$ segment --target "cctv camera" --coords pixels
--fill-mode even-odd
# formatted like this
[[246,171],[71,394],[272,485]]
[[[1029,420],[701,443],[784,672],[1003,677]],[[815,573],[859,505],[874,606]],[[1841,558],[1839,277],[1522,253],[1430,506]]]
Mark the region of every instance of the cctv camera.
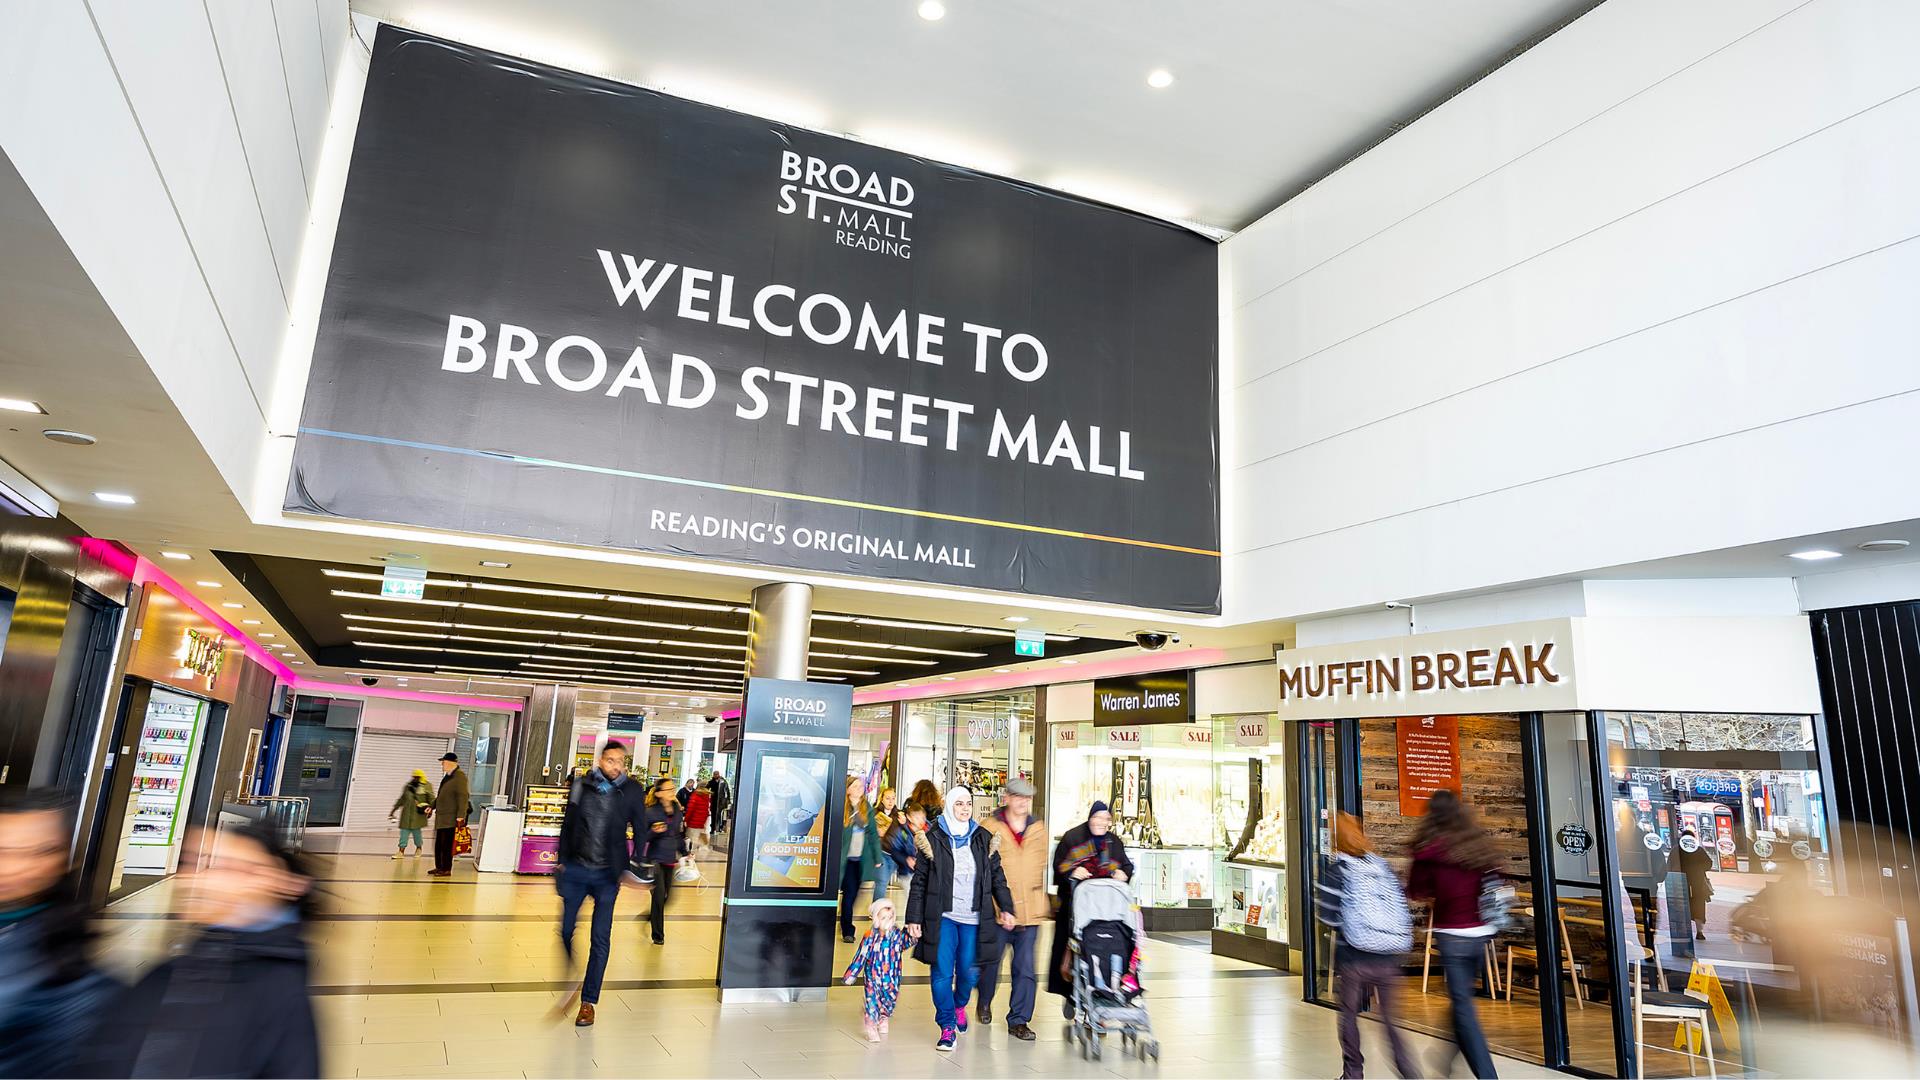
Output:
[[1162,649],[1170,643],[1177,643],[1181,640],[1178,635],[1157,631],[1141,631],[1133,635],[1137,645],[1144,650],[1155,651]]
[[709,724],[718,722],[719,717],[714,715],[708,715],[704,717],[704,721]]
[[378,677],[368,676],[363,676],[360,680],[363,685],[370,687],[377,685],[380,681]]

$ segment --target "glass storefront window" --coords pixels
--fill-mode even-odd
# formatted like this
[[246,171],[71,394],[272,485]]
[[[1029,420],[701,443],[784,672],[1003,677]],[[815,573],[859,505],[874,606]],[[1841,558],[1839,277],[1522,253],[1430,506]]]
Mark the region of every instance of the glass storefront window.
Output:
[[[1053,748],[1049,773],[1050,830],[1054,840],[1082,821],[1093,801],[1106,801],[1112,809],[1115,827],[1135,864],[1136,899],[1144,908],[1209,907],[1213,897],[1215,822],[1211,723],[1154,725],[1125,729],[1101,728],[1085,723],[1052,725]],[[1118,740],[1113,734],[1122,730],[1139,737]]]
[[1276,718],[1270,715],[1220,716],[1212,719],[1215,769],[1215,928],[1259,940],[1285,944],[1287,937],[1287,835],[1291,825],[1285,813],[1286,750]]
[[980,697],[918,701],[907,704],[902,720],[902,774],[895,785],[903,797],[919,779],[930,779],[942,793],[958,783],[973,789],[977,807],[984,811],[999,807],[1001,791],[1011,774],[1031,779],[1033,736],[1037,691],[1028,689]]
[[894,706],[890,703],[860,706],[852,709],[851,736],[847,768],[849,776],[868,777],[878,767],[881,773],[875,780],[876,796],[880,787],[891,786],[891,778],[884,775],[886,759],[889,751],[892,720]]
[[308,819],[309,827],[336,827],[341,825],[358,735],[362,702],[352,699],[300,696],[296,700],[284,756],[279,795],[309,798]]

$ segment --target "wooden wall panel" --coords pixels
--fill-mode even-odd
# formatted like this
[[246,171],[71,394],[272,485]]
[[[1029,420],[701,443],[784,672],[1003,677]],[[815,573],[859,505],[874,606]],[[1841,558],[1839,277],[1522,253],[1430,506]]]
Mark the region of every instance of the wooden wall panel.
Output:
[[[1465,715],[1458,717],[1462,795],[1483,826],[1492,832],[1512,874],[1529,874],[1529,854],[1521,744],[1520,720],[1512,716]],[[1406,849],[1420,819],[1401,815],[1395,718],[1360,720],[1360,792],[1363,820],[1371,840],[1384,856],[1401,866],[1411,853]]]

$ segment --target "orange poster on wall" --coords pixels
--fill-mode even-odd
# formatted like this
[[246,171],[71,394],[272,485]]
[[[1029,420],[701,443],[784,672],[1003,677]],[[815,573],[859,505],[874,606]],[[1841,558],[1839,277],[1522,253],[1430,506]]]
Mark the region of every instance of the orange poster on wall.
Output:
[[1461,791],[1457,717],[1445,716],[1405,717],[1396,719],[1400,811],[1403,816],[1414,817],[1425,816],[1428,801],[1435,792],[1443,790]]

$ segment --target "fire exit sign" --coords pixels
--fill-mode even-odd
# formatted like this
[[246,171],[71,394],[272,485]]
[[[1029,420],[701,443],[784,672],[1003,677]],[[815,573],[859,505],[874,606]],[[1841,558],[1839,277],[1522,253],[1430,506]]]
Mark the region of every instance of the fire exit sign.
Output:
[[1023,657],[1045,657],[1045,632],[1037,630],[1016,630],[1014,639],[1015,655]]

